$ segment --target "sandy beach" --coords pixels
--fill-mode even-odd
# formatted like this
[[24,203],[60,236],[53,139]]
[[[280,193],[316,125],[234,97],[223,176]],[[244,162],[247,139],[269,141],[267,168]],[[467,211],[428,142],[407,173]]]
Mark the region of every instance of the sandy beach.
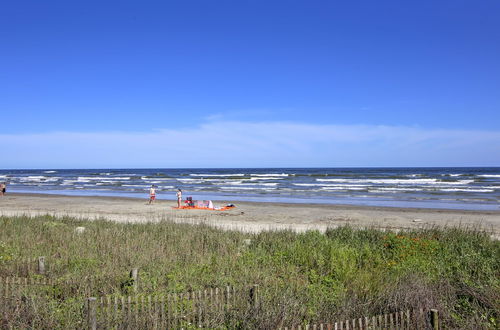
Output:
[[176,201],[160,200],[153,205],[148,205],[146,200],[116,197],[89,197],[36,194],[9,194],[0,199],[0,215],[39,215],[50,214],[58,217],[69,216],[84,219],[103,219],[120,222],[172,221],[195,224],[203,223],[221,228],[253,232],[265,230],[290,229],[298,232],[314,229],[323,231],[328,228],[347,224],[357,227],[372,227],[389,229],[418,228],[424,226],[470,226],[482,228],[491,232],[493,237],[500,238],[500,211],[474,211],[431,209],[377,207],[341,205],[302,204],[235,202],[229,201],[215,203],[222,206],[228,203],[234,203],[237,207],[229,211],[183,210],[172,209]]

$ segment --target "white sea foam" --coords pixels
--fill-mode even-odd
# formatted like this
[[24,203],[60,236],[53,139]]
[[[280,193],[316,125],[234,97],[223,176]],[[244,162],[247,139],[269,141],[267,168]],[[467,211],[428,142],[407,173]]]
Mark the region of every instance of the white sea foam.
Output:
[[205,177],[236,177],[245,176],[245,174],[238,173],[236,174],[190,174],[190,176]]
[[340,187],[336,186],[338,187],[321,187],[320,190],[365,190],[368,188],[356,187]]
[[63,180],[63,181],[60,185],[66,186],[68,185],[72,185],[76,182],[78,181],[75,180]]
[[323,182],[331,182],[354,183],[362,183],[385,184],[418,184],[416,185],[423,184],[432,184],[455,185],[463,185],[468,184],[474,182],[474,180],[469,180],[447,181],[439,181],[436,179],[316,179],[316,181]]
[[40,181],[44,180],[49,177],[43,176],[28,176],[26,177],[19,177],[20,181]]
[[261,188],[254,186],[255,187],[250,187],[232,186],[224,186],[219,188],[222,190],[272,190],[277,189],[274,187],[269,187]]
[[424,186],[422,187],[429,191],[444,189],[495,189],[495,186],[481,186],[477,185],[471,186],[463,186],[457,185],[453,186],[447,185],[434,185],[430,186]]
[[414,184],[424,184],[437,182],[437,179],[316,179],[317,181],[322,182],[334,182],[357,183],[365,183],[386,184],[403,184],[407,183]]
[[271,173],[267,174],[250,174],[251,176],[258,177],[278,177],[282,176],[285,177],[290,175],[288,174],[283,173],[279,174],[274,174]]
[[397,193],[401,191],[391,190],[385,190],[375,189],[371,189],[367,192],[372,193]]
[[185,183],[196,184],[204,183],[204,180],[200,179],[181,178],[177,178],[177,182],[178,181]]
[[241,182],[243,181],[228,181],[224,180],[218,181],[207,180],[205,181],[209,181],[216,185],[223,185],[227,184],[234,185],[245,185]]
[[56,177],[38,176],[29,176],[25,177],[22,177],[14,178],[24,183],[31,182],[55,182],[61,179],[61,177]]
[[500,178],[500,174],[487,174],[483,175],[478,175],[479,177],[494,178]]
[[456,181],[446,181],[440,182],[437,184],[450,185],[466,185],[475,181],[473,180],[460,180]]
[[171,181],[176,179],[172,178],[165,178],[149,177],[143,176],[142,175],[141,180],[149,181],[147,180],[163,181]]
[[58,177],[50,177],[46,179],[45,178],[44,182],[56,182],[60,180],[62,178]]
[[[388,187],[381,187],[376,189],[376,190],[383,191],[396,191],[394,192],[401,191],[423,191],[426,189],[420,188],[406,188]],[[371,189],[370,191],[372,191]]]
[[447,188],[443,189],[439,189],[439,191],[450,192],[459,192],[457,191],[466,192],[494,192],[494,190],[492,189],[470,189],[452,188]]
[[334,187],[348,188],[351,187],[370,187],[370,185],[360,184],[330,184],[324,183],[326,184],[310,183],[293,183],[293,185],[300,186],[310,186],[329,187],[327,186]]
[[355,180],[349,179],[316,179],[316,181],[321,182],[339,182],[344,183],[353,181]]
[[145,183],[150,184],[164,184],[165,182],[166,181],[154,180],[148,181],[150,180],[146,181],[145,182]]
[[226,183],[230,184],[234,182],[241,182],[242,178],[235,179],[231,179],[227,178],[225,179],[215,178],[198,178],[194,179],[180,179],[183,180],[198,180],[202,182],[208,182],[216,184],[219,183]]
[[128,177],[97,177],[99,176],[93,177],[79,176],[78,178],[79,182],[81,180],[91,180],[95,181],[100,180],[104,181],[105,180],[121,180],[119,181],[129,180],[132,178]]
[[262,190],[265,188],[248,187],[236,187],[232,186],[230,187],[222,186],[224,187],[220,187],[220,189],[231,190],[260,190],[258,189]]
[[255,181],[260,180],[281,180],[285,178],[283,177],[252,177],[248,179],[244,179],[247,180]]
[[52,170],[46,170],[48,171],[44,171],[44,173],[55,173],[58,171]]
[[293,185],[298,186],[307,186],[305,187],[310,186],[326,186],[329,184],[318,184],[302,183],[293,183]]
[[216,183],[216,185],[221,185],[228,184],[236,186],[255,186],[253,187],[260,186],[275,186],[279,184],[277,183],[243,183],[242,181],[238,181],[236,182],[226,182]]
[[394,193],[408,191],[418,191],[441,192],[494,192],[494,189],[490,189],[460,188],[441,188],[433,187],[432,189],[428,188],[399,188],[393,187],[389,188],[383,187],[378,187],[373,189],[369,189],[369,192],[382,192]]

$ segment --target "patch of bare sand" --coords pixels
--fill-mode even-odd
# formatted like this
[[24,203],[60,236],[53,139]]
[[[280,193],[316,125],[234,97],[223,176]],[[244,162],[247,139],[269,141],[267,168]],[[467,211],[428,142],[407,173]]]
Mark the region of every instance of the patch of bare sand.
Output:
[[[257,232],[268,230],[288,229],[300,232],[313,229],[323,231],[330,227],[335,227],[347,224],[357,227],[373,227],[387,229],[419,228],[425,226],[469,226],[490,231],[494,237],[500,238],[500,211],[473,211],[430,209],[374,207],[337,205],[233,202],[237,207],[229,211],[177,210],[170,208],[175,205],[174,201],[158,200],[154,205],[148,205],[146,200],[115,197],[89,197],[35,194],[10,194],[0,198],[0,215],[27,215],[31,216],[48,214],[58,217],[69,216],[81,219],[104,219],[120,222],[170,221],[196,224],[203,223],[224,229]],[[215,204],[223,205],[229,202],[219,202]]]

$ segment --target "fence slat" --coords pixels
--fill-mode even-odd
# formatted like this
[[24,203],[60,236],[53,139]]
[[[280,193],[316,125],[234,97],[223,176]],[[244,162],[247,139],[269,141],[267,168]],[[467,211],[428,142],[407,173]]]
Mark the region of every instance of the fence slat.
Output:
[[202,295],[201,290],[198,290],[196,293],[196,298],[197,296],[196,303],[196,325],[199,329],[200,328],[202,327],[201,322],[201,313]]
[[173,298],[172,303],[173,315],[172,322],[174,326],[177,326],[178,316],[178,297],[177,293],[172,295],[172,300]]
[[171,316],[173,315],[172,306],[172,295],[169,293],[167,297],[167,304],[166,308],[167,314],[167,319],[168,325],[172,325]]
[[38,270],[39,274],[40,274],[44,275],[46,270],[45,267],[45,256],[40,256],[38,259]]
[[153,298],[150,296],[148,296],[148,303],[150,310],[150,318],[151,322],[150,323],[153,328],[153,329],[157,329],[158,312],[157,307],[157,296],[154,296]]
[[433,330],[438,330],[439,328],[439,324],[438,311],[435,309],[431,309],[430,312],[430,319],[431,325]]
[[87,323],[88,329],[95,330],[97,329],[97,325],[96,306],[96,298],[92,297],[87,299]]
[[165,298],[162,294],[161,298],[160,307],[161,319],[160,326],[163,330],[164,329],[166,324],[165,323],[165,307],[166,309],[165,302]]
[[216,287],[215,290],[215,298],[217,309],[220,310],[219,293],[219,288]]

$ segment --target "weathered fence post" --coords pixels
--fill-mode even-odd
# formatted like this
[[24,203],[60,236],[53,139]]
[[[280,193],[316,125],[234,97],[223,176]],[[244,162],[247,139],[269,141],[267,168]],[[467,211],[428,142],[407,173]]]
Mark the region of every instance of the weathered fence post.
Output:
[[438,310],[434,309],[431,309],[430,311],[431,321],[431,325],[433,330],[438,330],[439,328],[439,323]]
[[135,268],[131,270],[130,274],[130,278],[131,278],[133,282],[132,284],[133,288],[133,292],[137,292],[138,288],[138,268]]
[[258,299],[258,289],[259,285],[255,284],[254,284],[250,290],[250,301],[253,307],[257,307]]
[[40,256],[38,259],[38,270],[39,274],[45,274],[45,256]]
[[95,330],[97,329],[97,323],[96,304],[96,300],[98,300],[94,297],[91,297],[87,299],[87,321],[88,329]]

